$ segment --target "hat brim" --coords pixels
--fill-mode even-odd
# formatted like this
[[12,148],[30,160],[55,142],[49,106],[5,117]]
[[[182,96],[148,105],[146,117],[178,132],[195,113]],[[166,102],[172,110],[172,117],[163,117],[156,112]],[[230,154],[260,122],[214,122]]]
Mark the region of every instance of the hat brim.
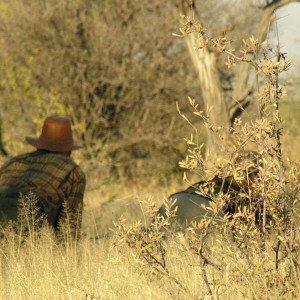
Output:
[[53,152],[67,152],[81,149],[83,147],[73,143],[65,144],[58,144],[48,143],[44,141],[43,142],[40,138],[26,137],[25,138],[26,142],[32,146],[38,149],[43,150],[47,150]]

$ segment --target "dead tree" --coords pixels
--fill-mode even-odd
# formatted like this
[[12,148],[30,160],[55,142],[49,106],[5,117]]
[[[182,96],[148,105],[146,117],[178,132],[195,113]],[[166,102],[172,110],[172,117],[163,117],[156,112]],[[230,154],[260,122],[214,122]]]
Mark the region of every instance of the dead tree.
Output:
[[[229,127],[233,124],[235,117],[240,116],[243,111],[242,107],[248,106],[253,98],[251,96],[255,91],[255,84],[249,83],[249,79],[251,72],[251,64],[240,64],[235,70],[235,80],[230,103],[225,101],[225,94],[221,84],[221,75],[217,68],[218,54],[214,49],[205,48],[198,50],[195,45],[200,42],[196,34],[187,34],[186,41],[191,59],[198,75],[204,109],[208,107],[213,107],[213,109],[209,114],[211,123],[221,126],[225,128],[222,133],[224,139],[231,140]],[[299,0],[274,0],[272,1],[267,1],[264,6],[258,7],[260,10],[260,19],[258,27],[254,36],[259,42],[264,42],[271,24],[274,11],[292,2],[300,2]],[[196,4],[196,0],[173,0],[182,15],[186,15],[191,14],[197,17],[198,13]],[[220,154],[218,144],[218,135],[211,131],[208,131],[206,145],[207,149],[216,156]]]

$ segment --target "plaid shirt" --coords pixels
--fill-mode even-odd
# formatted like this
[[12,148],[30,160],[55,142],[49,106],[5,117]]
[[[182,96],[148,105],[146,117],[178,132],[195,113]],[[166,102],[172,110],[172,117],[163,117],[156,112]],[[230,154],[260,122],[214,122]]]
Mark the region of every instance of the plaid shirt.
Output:
[[[13,191],[32,192],[38,197],[38,204],[43,214],[47,216],[49,224],[56,230],[58,229],[58,223],[62,215],[63,205],[65,202],[66,208],[76,223],[79,229],[81,225],[81,219],[83,200],[83,196],[86,182],[84,173],[76,163],[69,157],[60,154],[49,152],[45,150],[37,150],[35,152],[21,155],[11,159],[0,169],[0,201],[1,199],[1,191],[9,189]],[[2,199],[5,198],[2,191]]]

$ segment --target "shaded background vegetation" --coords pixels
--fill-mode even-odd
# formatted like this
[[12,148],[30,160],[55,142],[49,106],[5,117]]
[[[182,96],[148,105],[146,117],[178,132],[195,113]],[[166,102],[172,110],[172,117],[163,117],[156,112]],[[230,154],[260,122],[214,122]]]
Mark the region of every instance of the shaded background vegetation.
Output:
[[29,2],[13,1],[9,4],[2,4],[1,9],[2,18],[1,29],[3,36],[1,47],[1,74],[1,112],[4,123],[5,145],[11,154],[21,151],[24,134],[38,134],[44,117],[50,114],[65,114],[71,116],[75,129],[75,138],[85,145],[84,160],[84,168],[88,170],[88,163],[103,177],[115,174],[118,178],[160,174],[163,170],[165,176],[169,176],[177,167],[177,162],[183,152],[182,145],[182,124],[176,114],[175,101],[181,101],[189,94],[196,96],[199,88],[194,84],[194,72],[190,65],[184,41],[171,36],[178,26],[177,10],[168,2],[155,1],[150,3],[143,3],[128,1],[66,1],[41,1]]

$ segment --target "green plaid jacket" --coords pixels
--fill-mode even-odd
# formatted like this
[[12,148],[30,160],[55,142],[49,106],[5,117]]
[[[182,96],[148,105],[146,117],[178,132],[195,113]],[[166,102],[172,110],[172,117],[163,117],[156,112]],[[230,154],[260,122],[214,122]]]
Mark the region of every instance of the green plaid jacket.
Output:
[[26,193],[32,192],[37,196],[39,209],[46,216],[49,223],[56,231],[58,228],[58,223],[63,214],[63,205],[75,220],[72,220],[80,229],[83,202],[83,198],[86,182],[84,173],[76,163],[71,158],[58,154],[42,150],[37,151],[21,155],[11,159],[0,169],[0,212],[5,213],[6,208],[9,216],[9,206],[13,207],[15,199],[19,197],[19,192]]

